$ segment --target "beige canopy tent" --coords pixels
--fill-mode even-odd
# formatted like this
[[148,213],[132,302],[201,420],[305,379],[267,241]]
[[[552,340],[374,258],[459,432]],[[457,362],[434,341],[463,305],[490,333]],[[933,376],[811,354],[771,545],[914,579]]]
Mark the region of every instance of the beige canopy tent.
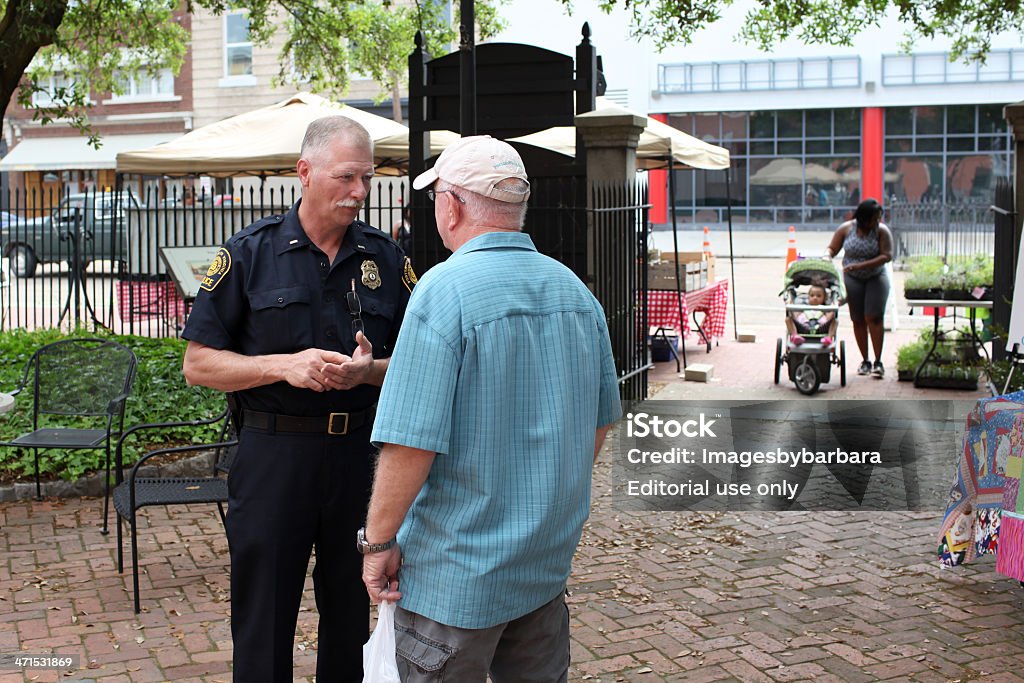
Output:
[[[133,173],[153,175],[206,175],[213,176],[294,174],[302,139],[310,122],[326,116],[342,115],[352,119],[367,129],[375,144],[375,161],[383,172],[397,174],[408,156],[408,128],[400,123],[307,93],[299,93],[278,103],[248,112],[199,128],[171,142],[142,149],[117,154],[117,170],[122,173]],[[451,133],[433,133],[430,146],[440,151],[443,145],[458,137]]]
[[794,158],[782,158],[773,160],[755,172],[750,178],[750,185],[775,186],[800,185],[804,183],[833,184],[844,180],[843,176],[828,167],[812,162],[804,164],[799,160]]
[[[679,168],[689,168],[709,170],[724,170],[729,168],[730,162],[728,150],[701,140],[650,117],[643,117],[645,121],[645,127],[638,142],[637,151],[637,167],[644,169],[668,168],[670,161]],[[575,127],[552,127],[541,132],[509,139],[513,141],[551,150],[570,156],[575,156]],[[593,115],[614,114],[636,114],[599,97],[598,106]]]

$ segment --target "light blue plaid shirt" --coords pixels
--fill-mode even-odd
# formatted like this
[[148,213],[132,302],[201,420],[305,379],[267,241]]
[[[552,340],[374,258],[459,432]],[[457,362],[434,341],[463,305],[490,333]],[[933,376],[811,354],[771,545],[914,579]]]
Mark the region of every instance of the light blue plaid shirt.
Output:
[[484,628],[515,619],[547,603],[564,589],[589,506],[595,431],[621,416],[616,375],[604,313],[595,298],[567,267],[537,252],[528,234],[492,232],[474,238],[425,275],[413,291],[382,390],[371,440],[377,444],[394,443],[438,453],[426,482],[412,506],[398,535],[404,553],[400,581],[403,608],[442,623],[463,628]]

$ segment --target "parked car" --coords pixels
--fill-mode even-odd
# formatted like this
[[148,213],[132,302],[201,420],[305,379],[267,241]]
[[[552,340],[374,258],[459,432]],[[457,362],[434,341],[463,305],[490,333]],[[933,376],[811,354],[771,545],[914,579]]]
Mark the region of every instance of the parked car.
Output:
[[5,227],[11,224],[17,223],[22,221],[22,218],[14,214],[7,212],[0,211],[0,227]]
[[[80,267],[84,268],[93,260],[123,260],[127,250],[123,226],[128,210],[141,208],[135,196],[129,192],[92,192],[68,195],[47,217],[6,223],[0,222],[0,255],[7,259],[10,272],[18,277],[29,278],[35,275],[38,264],[67,261],[71,264],[77,252],[73,240],[77,231]],[[113,235],[115,224],[121,227],[118,236]]]

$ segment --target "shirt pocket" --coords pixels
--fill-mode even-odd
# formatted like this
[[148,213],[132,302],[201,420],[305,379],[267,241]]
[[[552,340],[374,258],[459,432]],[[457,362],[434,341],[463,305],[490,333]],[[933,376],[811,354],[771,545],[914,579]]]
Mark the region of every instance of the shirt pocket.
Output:
[[389,342],[396,313],[396,302],[368,296],[361,294],[362,316],[366,335],[373,347],[375,359],[390,356],[391,350]]
[[308,287],[301,285],[250,293],[250,304],[252,312],[252,324],[254,339],[259,353],[289,353],[312,347],[313,332],[311,314],[311,294]]

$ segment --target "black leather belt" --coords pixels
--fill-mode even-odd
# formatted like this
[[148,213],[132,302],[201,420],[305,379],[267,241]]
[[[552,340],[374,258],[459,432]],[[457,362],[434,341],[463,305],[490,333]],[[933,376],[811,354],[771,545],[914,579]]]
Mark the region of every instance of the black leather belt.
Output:
[[243,428],[252,428],[271,432],[316,433],[331,435],[343,435],[372,423],[376,410],[376,404],[367,409],[360,411],[331,413],[325,416],[303,417],[249,410],[244,410],[242,420]]

